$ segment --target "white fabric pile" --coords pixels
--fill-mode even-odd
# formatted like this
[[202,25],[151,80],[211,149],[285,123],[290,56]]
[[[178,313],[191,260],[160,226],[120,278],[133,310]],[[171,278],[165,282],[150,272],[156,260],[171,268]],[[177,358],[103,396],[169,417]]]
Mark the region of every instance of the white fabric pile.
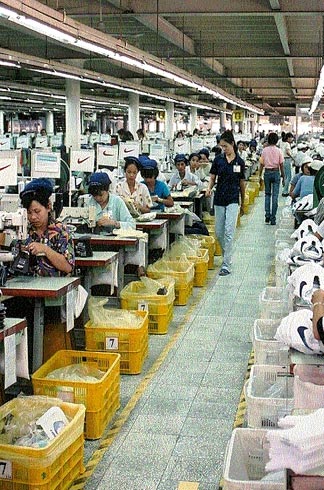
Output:
[[291,250],[290,258],[287,260],[288,264],[296,265],[300,266],[308,262],[316,262],[322,264],[323,262],[323,247],[321,242],[316,236],[312,235],[307,235],[296,242]]
[[296,201],[292,206],[292,211],[294,215],[297,212],[304,211],[302,212],[314,210],[313,209],[313,194],[309,194]]
[[315,339],[312,326],[312,320],[313,312],[308,309],[301,309],[291,313],[282,319],[280,324],[274,337],[275,339],[300,352],[307,354],[324,354],[324,346],[322,342]]
[[318,227],[313,220],[308,218],[309,219],[304,220],[296,230],[292,233],[291,238],[295,238],[297,240],[311,234],[313,236],[316,232]]
[[317,468],[323,466],[324,442],[324,409],[320,409],[308,415],[291,415],[279,420],[278,425],[284,430],[273,430],[267,432],[266,437],[270,444],[269,453],[270,460],[266,465],[266,471],[277,471],[289,468],[297,474],[302,474],[308,471],[313,471]]
[[312,295],[315,289],[324,289],[324,269],[320,264],[311,262],[303,265],[294,271],[288,278],[289,291],[295,296],[301,298],[310,303]]

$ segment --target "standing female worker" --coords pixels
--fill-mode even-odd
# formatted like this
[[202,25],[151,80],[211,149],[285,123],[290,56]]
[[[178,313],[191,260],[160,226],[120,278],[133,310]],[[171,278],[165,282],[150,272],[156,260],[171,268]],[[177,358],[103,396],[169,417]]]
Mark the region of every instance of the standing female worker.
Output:
[[261,181],[263,168],[264,168],[265,199],[265,223],[273,225],[276,225],[276,216],[278,205],[278,200],[280,181],[280,176],[281,176],[284,184],[284,175],[283,166],[284,158],[281,150],[276,146],[278,141],[278,134],[271,132],[268,137],[268,145],[263,150],[260,159],[260,168],[259,173]]
[[216,222],[216,235],[222,249],[223,255],[223,262],[220,270],[219,275],[225,276],[231,273],[232,250],[234,235],[239,207],[240,197],[241,195],[241,202],[240,211],[243,215],[243,206],[245,190],[245,180],[244,176],[245,168],[244,162],[237,154],[237,149],[232,131],[227,130],[221,135],[220,142],[220,146],[222,149],[222,154],[216,156],[212,165],[210,172],[210,179],[208,188],[205,196],[209,196],[217,178],[217,182],[214,197],[214,203]]

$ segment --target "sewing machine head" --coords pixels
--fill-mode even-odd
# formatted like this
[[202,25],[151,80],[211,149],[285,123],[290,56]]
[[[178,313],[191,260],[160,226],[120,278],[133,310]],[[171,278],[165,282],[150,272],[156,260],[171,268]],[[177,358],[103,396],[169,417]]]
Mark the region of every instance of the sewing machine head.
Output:
[[89,207],[63,207],[59,218],[62,223],[67,224],[73,225],[77,227],[81,225],[87,225],[90,229],[94,229],[96,226],[96,209],[93,205]]
[[13,241],[18,240],[18,241],[27,239],[27,227],[28,223],[27,218],[27,210],[23,208],[19,208],[18,210],[14,212],[0,211],[0,231],[4,236],[4,241],[3,245],[9,247]]

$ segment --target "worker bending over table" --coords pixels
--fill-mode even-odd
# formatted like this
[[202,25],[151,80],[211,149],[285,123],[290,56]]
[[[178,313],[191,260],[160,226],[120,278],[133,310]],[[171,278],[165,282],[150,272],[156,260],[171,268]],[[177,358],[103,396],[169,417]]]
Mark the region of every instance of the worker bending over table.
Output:
[[168,187],[164,182],[156,179],[159,174],[159,170],[156,160],[140,157],[141,169],[141,174],[148,189],[153,203],[152,211],[161,210],[159,211],[164,211],[165,207],[172,207],[174,204],[173,198],[171,196],[170,191]]

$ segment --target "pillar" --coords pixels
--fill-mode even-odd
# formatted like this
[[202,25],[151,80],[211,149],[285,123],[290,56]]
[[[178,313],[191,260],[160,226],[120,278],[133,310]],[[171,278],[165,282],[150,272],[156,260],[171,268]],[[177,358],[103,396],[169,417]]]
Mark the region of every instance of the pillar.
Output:
[[128,100],[129,98],[128,119],[128,129],[133,135],[135,139],[136,137],[136,132],[139,127],[139,95],[134,93],[129,93]]
[[53,112],[49,111],[47,112],[46,113],[45,118],[46,130],[47,134],[54,134],[54,116]]
[[66,144],[67,150],[71,147],[76,150],[80,148],[81,123],[80,108],[80,81],[67,79],[66,82],[66,110],[65,114],[66,120]]
[[4,133],[4,112],[2,111],[0,111],[0,135],[3,135]]
[[173,139],[174,133],[174,103],[172,102],[166,102],[165,123],[165,138],[171,140]]
[[[226,114],[225,110],[220,112],[220,132],[222,133],[226,128]],[[227,108],[227,104],[226,103],[222,103],[221,106],[225,109]]]
[[190,107],[190,124],[189,131],[192,136],[193,132],[197,125],[197,107],[192,107],[194,106]]

